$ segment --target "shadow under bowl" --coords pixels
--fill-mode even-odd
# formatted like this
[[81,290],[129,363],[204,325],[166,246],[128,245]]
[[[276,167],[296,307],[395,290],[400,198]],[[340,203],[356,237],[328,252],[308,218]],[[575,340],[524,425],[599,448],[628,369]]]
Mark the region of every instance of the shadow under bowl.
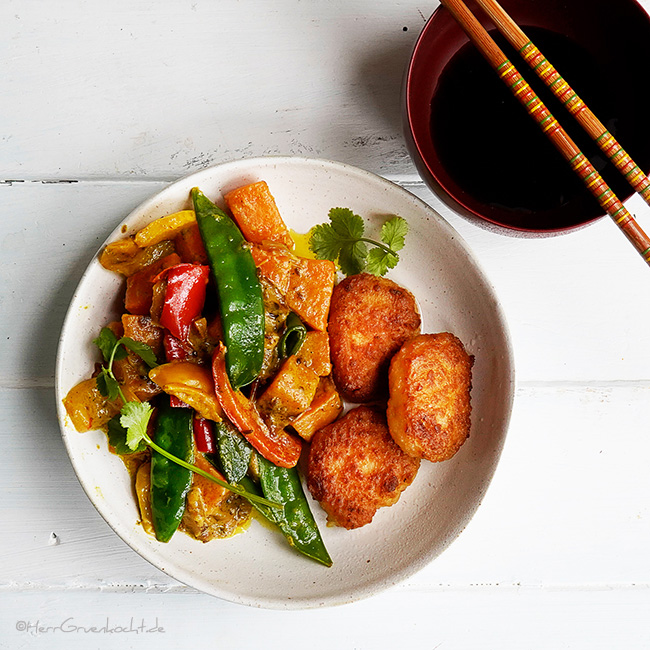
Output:
[[[449,13],[442,5],[433,13],[416,42],[405,76],[403,95],[403,114],[405,134],[411,155],[424,181],[460,214],[501,227],[533,233],[558,233],[592,222],[605,213],[568,164],[487,63]],[[650,168],[650,131],[645,127],[648,92],[639,71],[650,54],[650,17],[635,0],[548,0],[540,1],[502,0],[501,4],[620,143],[646,174]],[[621,200],[629,199],[633,191],[627,181],[508,43],[476,4],[470,0],[466,3]]]

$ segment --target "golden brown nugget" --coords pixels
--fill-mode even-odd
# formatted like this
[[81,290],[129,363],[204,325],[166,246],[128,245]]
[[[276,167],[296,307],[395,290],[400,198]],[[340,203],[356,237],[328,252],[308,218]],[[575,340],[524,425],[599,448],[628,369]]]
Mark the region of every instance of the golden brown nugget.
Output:
[[420,332],[420,318],[415,299],[409,291],[388,279],[365,273],[348,277],[335,287],[332,295],[329,320],[329,329],[334,381],[343,398],[351,402],[363,403],[387,397],[387,376],[390,360],[406,340]]
[[415,478],[420,461],[403,453],[390,436],[384,414],[367,406],[360,406],[348,412],[344,417],[316,432],[312,440],[307,466],[307,484],[310,492],[328,514],[328,522],[349,529],[357,528],[370,523],[378,508],[395,504],[402,492]]
[[471,405],[470,401],[472,357],[465,352],[462,342],[451,333],[421,334],[408,341],[392,359],[389,372],[389,383],[390,395],[387,411],[388,423],[391,435],[404,452],[412,456],[436,462],[451,458],[464,443],[469,434]]

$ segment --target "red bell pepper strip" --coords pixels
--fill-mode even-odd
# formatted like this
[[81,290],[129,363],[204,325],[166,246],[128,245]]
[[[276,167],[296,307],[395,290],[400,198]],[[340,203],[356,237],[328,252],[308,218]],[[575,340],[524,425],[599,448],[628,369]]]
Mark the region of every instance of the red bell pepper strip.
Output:
[[187,341],[191,323],[200,315],[205,301],[206,289],[210,271],[209,267],[182,263],[164,270],[156,279],[166,276],[167,285],[160,323],[174,336],[182,341]]
[[[166,331],[163,337],[163,346],[165,354],[166,361],[184,360],[188,358],[190,354],[181,341]],[[178,408],[189,407],[183,401],[174,395],[169,395],[170,407]]]
[[196,415],[195,416],[193,422],[193,433],[197,451],[204,453],[215,453],[216,449],[214,430],[214,423],[211,421]]
[[156,261],[137,272],[127,278],[125,300],[125,308],[129,313],[139,315],[148,315],[152,304],[154,279],[165,269],[177,265],[181,263],[181,259],[175,252]]
[[255,449],[266,459],[278,466],[287,468],[294,467],[297,463],[301,454],[302,444],[300,440],[292,436],[282,429],[272,429],[267,426],[251,402],[239,391],[233,389],[229,379],[226,367],[226,348],[222,342],[215,351],[213,356],[212,367],[217,399],[226,415],[235,426]]

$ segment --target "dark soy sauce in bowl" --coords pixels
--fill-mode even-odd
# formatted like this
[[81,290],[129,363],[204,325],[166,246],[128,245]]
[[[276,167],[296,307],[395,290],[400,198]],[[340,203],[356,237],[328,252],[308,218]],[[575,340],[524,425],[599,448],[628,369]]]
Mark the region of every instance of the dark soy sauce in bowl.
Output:
[[[556,232],[585,224],[603,215],[602,208],[518,100],[443,9],[438,10],[426,26],[415,49],[405,84],[405,113],[410,150],[423,178],[461,213],[476,216],[511,229],[536,232]],[[535,10],[533,26],[513,15],[524,31],[647,174],[650,165],[650,131],[645,127],[648,93],[632,64],[650,43],[650,23],[644,13],[640,20],[629,21],[639,8],[634,2],[623,0],[616,7],[629,13],[617,20],[624,20],[630,39],[604,38],[610,28],[607,13],[599,14],[587,26],[584,15],[576,5],[576,22],[569,14],[573,8],[550,0],[542,5],[503,2],[507,11]],[[573,117],[495,28],[488,24],[489,33],[622,201],[633,193],[632,188]],[[601,0],[592,0],[594,13]],[[621,26],[614,24],[611,29],[620,30]]]
[[[431,105],[431,135],[442,164],[455,184],[474,201],[501,211],[515,227],[533,228],[555,224],[560,227],[570,223],[572,213],[581,218],[594,218],[602,213],[602,209],[551,142],[471,43],[467,43],[451,60],[443,71]],[[566,37],[538,28],[528,28],[527,33],[615,137],[619,137],[616,107],[607,94],[598,91],[599,81],[598,68],[588,53]],[[596,145],[532,71],[526,68],[509,45],[494,31],[492,36],[598,171],[606,174],[609,184],[617,195],[629,193],[626,183]]]

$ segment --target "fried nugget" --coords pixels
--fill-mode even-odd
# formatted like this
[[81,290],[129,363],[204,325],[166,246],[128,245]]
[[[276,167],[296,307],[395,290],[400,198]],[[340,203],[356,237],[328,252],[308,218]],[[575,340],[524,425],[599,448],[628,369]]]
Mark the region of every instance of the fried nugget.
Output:
[[316,432],[312,440],[307,466],[307,484],[311,493],[327,513],[329,523],[351,529],[370,523],[379,507],[393,505],[399,498],[402,492],[415,478],[420,461],[403,453],[390,436],[384,414],[367,406],[360,406],[348,412],[344,417]]
[[334,382],[343,398],[351,402],[362,403],[384,398],[387,394],[387,374],[390,360],[404,342],[420,332],[420,317],[414,297],[409,291],[388,279],[365,273],[348,277],[335,287],[332,295],[329,320],[329,330]]
[[472,357],[467,354],[461,341],[451,333],[421,334],[408,341],[392,359],[389,372],[389,383],[390,397],[388,403],[387,416],[390,433],[402,450],[412,456],[435,462],[451,458],[464,443],[469,434],[471,405],[470,401]]

